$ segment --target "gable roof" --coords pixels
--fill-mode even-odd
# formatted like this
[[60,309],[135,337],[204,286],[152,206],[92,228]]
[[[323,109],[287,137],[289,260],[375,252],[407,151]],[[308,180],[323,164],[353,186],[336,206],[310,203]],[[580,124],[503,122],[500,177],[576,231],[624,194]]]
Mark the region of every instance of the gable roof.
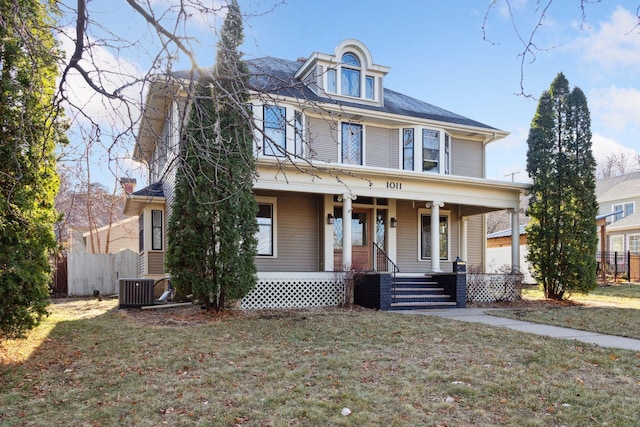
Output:
[[[303,63],[274,57],[264,57],[246,61],[250,75],[250,87],[254,90],[314,102],[319,102],[399,115],[479,128],[488,131],[505,132],[498,129],[398,92],[384,88],[384,104],[380,106],[334,99],[328,96],[322,96],[315,93],[303,82],[295,78],[296,73]],[[174,78],[185,79],[198,79],[197,71],[184,70],[171,73]],[[212,73],[213,66],[207,70]]]
[[640,171],[627,174],[608,178],[596,181],[596,197],[599,202],[610,200],[618,200],[640,196]]

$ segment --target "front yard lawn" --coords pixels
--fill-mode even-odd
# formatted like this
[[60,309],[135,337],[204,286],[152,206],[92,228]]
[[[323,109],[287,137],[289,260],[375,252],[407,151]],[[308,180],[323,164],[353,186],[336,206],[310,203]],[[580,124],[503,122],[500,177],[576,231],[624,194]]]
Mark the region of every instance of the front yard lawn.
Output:
[[531,305],[527,307],[526,300],[541,302],[543,298],[542,289],[523,289],[524,308],[518,308],[511,310],[492,311],[488,314],[504,317],[541,323],[618,336],[640,339],[640,284],[627,283],[619,285],[601,286],[588,295],[574,294],[567,303]]
[[[367,310],[325,309],[235,313],[218,318],[194,308],[151,311],[117,310],[113,301],[66,301],[54,303],[51,318],[25,341],[1,343],[0,352],[0,424],[10,426],[35,425],[61,426],[74,425],[110,426],[114,425],[291,426],[351,426],[374,425],[474,426],[633,425],[640,410],[640,354],[533,335],[479,324],[452,321],[434,316],[411,316]],[[342,415],[343,408],[350,408],[350,415]]]

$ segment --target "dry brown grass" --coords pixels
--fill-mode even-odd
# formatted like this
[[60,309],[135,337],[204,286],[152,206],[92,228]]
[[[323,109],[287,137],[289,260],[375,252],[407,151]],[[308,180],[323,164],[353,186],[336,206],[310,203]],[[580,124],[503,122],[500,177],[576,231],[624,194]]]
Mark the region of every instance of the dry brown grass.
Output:
[[550,301],[543,298],[542,291],[538,289],[529,289],[524,292],[524,297],[522,301],[511,306],[512,310],[503,310],[491,312],[493,315],[541,323],[618,336],[640,339],[640,284],[628,283],[615,285],[601,286],[588,295],[574,294],[569,301]]
[[[52,316],[42,330],[20,344],[28,345],[35,336],[40,341],[26,358],[4,357],[0,372],[0,424],[9,426],[34,425],[90,425],[94,426],[135,425],[271,426],[364,425],[486,426],[493,425],[634,425],[640,408],[640,355],[629,351],[616,351],[476,324],[451,321],[433,316],[410,316],[366,310],[321,309],[239,313],[215,318],[194,308],[149,312],[116,310],[112,301],[54,304]],[[353,412],[349,416],[340,415],[345,406]]]

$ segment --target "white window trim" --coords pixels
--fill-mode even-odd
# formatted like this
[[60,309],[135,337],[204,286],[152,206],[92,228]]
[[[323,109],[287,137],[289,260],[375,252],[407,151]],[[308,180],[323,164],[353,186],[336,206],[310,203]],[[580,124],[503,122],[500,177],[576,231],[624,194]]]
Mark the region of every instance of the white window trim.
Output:
[[631,251],[631,243],[630,245],[631,239],[632,237],[636,237],[640,238],[640,233],[633,233],[626,236],[626,247],[628,251]]
[[613,235],[609,236],[609,251],[612,252],[617,252],[612,248],[614,247],[613,240],[616,239],[620,239],[622,243],[622,251],[619,252],[625,252],[625,236],[621,234],[619,235]]
[[[327,67],[326,71],[322,74],[322,87],[325,88],[326,93],[347,99],[378,103],[382,93],[381,88],[382,84],[380,78],[379,72],[371,69],[368,66],[367,58],[363,57],[357,50],[347,49],[340,53],[340,56],[335,58],[336,62]],[[342,66],[348,69],[359,71],[360,75],[360,97],[342,93]],[[348,53],[354,55],[360,63],[359,67],[341,63],[342,56]],[[366,95],[366,82],[368,77],[373,79],[373,97],[369,99]],[[329,85],[328,70],[333,70],[335,73],[335,91],[329,90]]]
[[[296,109],[287,104],[273,103],[261,103],[252,105],[252,108],[255,120],[254,143],[254,149],[258,154],[258,158],[273,159],[282,158],[286,156],[292,161],[296,161],[297,158],[304,158],[306,153],[305,142],[304,138],[306,130],[306,118],[304,112]],[[264,129],[264,108],[268,106],[272,106],[286,109],[285,110],[285,153],[281,155],[277,155],[265,154],[264,141],[265,137],[263,133]],[[302,127],[301,132],[302,142],[301,140],[302,153],[296,153],[296,143],[295,112],[298,111],[301,115],[301,121]]]
[[[636,212],[635,201],[628,201],[630,202],[613,203],[611,207],[611,212],[613,213],[618,212],[615,208],[617,207],[621,207],[622,208],[620,212],[622,212],[622,217],[621,219],[626,217],[625,207],[628,205],[632,205],[633,210],[632,214]],[[615,222],[615,214],[613,217],[614,221],[612,222]]]
[[[361,123],[345,121],[341,121],[338,130],[338,158],[340,163],[349,166],[366,166],[366,128],[365,124]],[[362,152],[361,155],[362,159],[360,164],[343,163],[342,148],[343,143],[342,132],[343,126],[344,124],[353,125],[360,125],[362,130],[361,135],[361,148]]]
[[[418,215],[417,219],[418,225],[417,258],[418,262],[431,262],[431,258],[422,258],[422,215],[431,215],[431,209],[420,208],[422,209],[418,209]],[[451,250],[452,232],[451,211],[447,210],[440,210],[439,216],[446,216],[447,218],[448,235],[447,244],[447,258],[439,260],[446,262],[451,261]]]
[[[443,129],[439,128],[422,126],[409,126],[399,128],[399,143],[398,147],[399,157],[399,169],[404,171],[404,148],[403,144],[404,140],[404,129],[413,129],[414,139],[414,159],[413,171],[428,174],[451,175],[453,137]],[[439,134],[439,172],[423,171],[423,130],[437,131]],[[445,165],[446,158],[445,151],[445,135],[448,135],[449,141],[449,156],[447,164]],[[448,170],[449,174],[444,173]]]
[[273,206],[272,217],[272,235],[273,255],[256,255],[256,259],[270,259],[277,258],[277,250],[278,246],[277,241],[278,232],[277,227],[278,222],[277,219],[277,197],[256,196],[256,203],[270,204]]

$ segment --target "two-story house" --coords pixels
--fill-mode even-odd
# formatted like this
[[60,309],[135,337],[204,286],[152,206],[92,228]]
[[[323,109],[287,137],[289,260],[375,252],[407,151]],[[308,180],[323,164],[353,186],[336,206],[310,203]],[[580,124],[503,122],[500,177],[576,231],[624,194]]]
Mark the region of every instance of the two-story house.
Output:
[[[254,192],[260,208],[256,218],[259,224],[257,265],[259,280],[256,288],[243,302],[244,307],[278,307],[334,304],[340,289],[340,270],[385,272],[397,265],[402,275],[450,272],[457,257],[474,266],[485,263],[485,213],[504,209],[517,210],[526,184],[486,180],[485,175],[486,144],[508,136],[506,132],[386,88],[384,82],[391,68],[376,64],[369,49],[359,40],[349,39],[340,43],[331,54],[315,52],[307,58],[290,60],[267,57],[247,61],[251,76],[257,170]],[[129,195],[125,212],[140,215],[140,276],[155,278],[164,276],[165,233],[174,195],[175,156],[178,151],[180,125],[185,119],[187,95],[193,75],[186,71],[159,77],[151,84],[133,157],[149,166],[150,186]],[[518,244],[512,251],[513,265],[518,266]],[[513,215],[513,229],[519,229],[518,215]],[[482,104],[470,96],[469,103]],[[423,83],[428,85],[428,69]]]
[[629,251],[635,254],[640,254],[640,215],[636,209],[640,202],[640,171],[608,178],[596,182],[596,195],[599,207],[599,215],[605,215],[607,220],[606,231],[606,241],[604,246],[607,251],[622,253]]

